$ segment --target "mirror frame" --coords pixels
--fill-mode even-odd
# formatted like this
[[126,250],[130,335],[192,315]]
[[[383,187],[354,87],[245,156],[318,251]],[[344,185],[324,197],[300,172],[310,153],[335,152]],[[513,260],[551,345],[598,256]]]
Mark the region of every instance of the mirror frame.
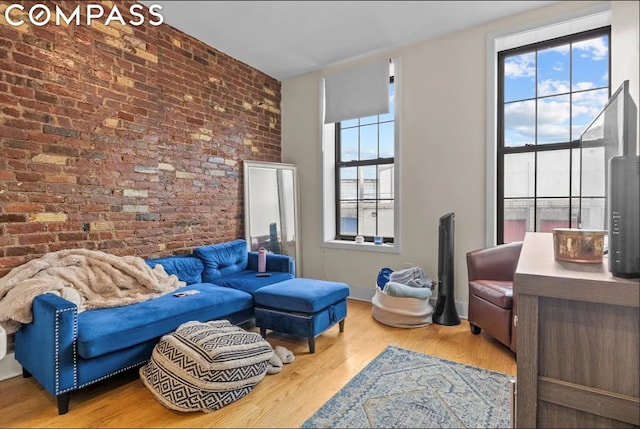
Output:
[[[250,226],[251,213],[250,188],[251,188],[250,177],[250,171],[255,168],[264,169],[268,169],[276,171],[278,184],[279,189],[282,186],[281,171],[293,171],[293,187],[294,227],[295,244],[294,247],[295,255],[288,255],[293,257],[295,262],[295,269],[296,277],[302,277],[302,267],[300,237],[299,192],[297,166],[293,164],[275,162],[257,161],[247,161],[243,161],[244,203],[244,208],[245,238],[248,250],[251,251],[251,224]],[[280,222],[282,222],[282,216],[284,201],[277,201],[280,208]],[[281,230],[284,236],[287,231],[281,224]]]

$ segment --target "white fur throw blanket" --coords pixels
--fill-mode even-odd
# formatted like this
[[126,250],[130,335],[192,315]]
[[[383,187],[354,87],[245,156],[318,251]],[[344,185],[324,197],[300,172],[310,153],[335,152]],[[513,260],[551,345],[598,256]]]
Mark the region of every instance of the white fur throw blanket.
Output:
[[33,299],[40,294],[49,293],[57,294],[75,303],[80,311],[90,309],[122,306],[140,302],[161,296],[185,285],[174,275],[168,275],[160,264],[151,269],[142,258],[133,256],[117,256],[98,251],[83,249],[70,249],[50,253],[15,268],[0,280],[0,325],[9,333],[15,332],[22,323],[30,323],[33,317],[31,308]]

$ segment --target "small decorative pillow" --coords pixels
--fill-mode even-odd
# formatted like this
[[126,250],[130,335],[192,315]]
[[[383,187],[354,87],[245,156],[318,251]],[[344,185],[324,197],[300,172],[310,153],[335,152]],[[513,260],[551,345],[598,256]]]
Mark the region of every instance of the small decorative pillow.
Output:
[[170,275],[176,275],[181,281],[185,281],[188,285],[202,282],[202,274],[204,266],[201,260],[195,257],[188,255],[178,255],[160,258],[150,259],[145,261],[152,269],[157,265],[162,265],[166,273]]

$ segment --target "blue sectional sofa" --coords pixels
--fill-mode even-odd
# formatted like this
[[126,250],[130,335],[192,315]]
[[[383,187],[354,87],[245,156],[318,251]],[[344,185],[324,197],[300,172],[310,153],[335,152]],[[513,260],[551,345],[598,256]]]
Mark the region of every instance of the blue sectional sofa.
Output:
[[179,296],[171,293],[147,301],[120,307],[89,310],[78,313],[76,305],[56,295],[44,294],[36,297],[32,305],[33,322],[22,326],[15,334],[15,357],[22,366],[25,377],[32,375],[48,392],[57,397],[59,415],[68,412],[70,392],[147,362],[160,337],[173,331],[184,322],[225,319],[237,325],[254,317],[253,293],[262,287],[293,278],[295,274],[294,260],[286,255],[267,254],[267,271],[271,273],[271,277],[256,277],[258,258],[257,252],[248,252],[245,240],[236,240],[230,242],[198,247],[190,254],[146,260],[149,266],[162,265],[168,274],[174,274],[188,284],[174,292],[179,293],[196,290],[196,294]]

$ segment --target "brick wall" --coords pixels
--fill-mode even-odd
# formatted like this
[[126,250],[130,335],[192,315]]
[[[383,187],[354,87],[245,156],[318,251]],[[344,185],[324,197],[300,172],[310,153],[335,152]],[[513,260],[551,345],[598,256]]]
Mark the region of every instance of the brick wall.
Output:
[[[41,28],[28,23],[12,28],[3,17],[9,4],[22,3],[27,11],[34,3],[44,3],[54,10],[57,3],[70,15],[74,8],[87,2],[0,2],[0,276],[28,260],[48,252],[78,247],[150,257],[189,252],[195,246],[244,237],[242,160],[280,161],[280,82],[167,25],[124,26],[114,21],[106,27],[103,20],[77,26],[49,23]],[[128,22],[130,2],[117,1],[117,7]],[[97,0],[90,3],[103,5],[108,13],[114,2]],[[14,11],[11,17],[28,21],[25,14]]]

